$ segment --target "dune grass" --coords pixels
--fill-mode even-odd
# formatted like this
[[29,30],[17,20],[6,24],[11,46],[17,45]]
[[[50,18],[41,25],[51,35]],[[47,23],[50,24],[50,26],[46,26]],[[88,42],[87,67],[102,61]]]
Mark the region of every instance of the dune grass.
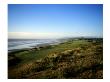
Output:
[[20,59],[20,62],[16,63],[16,65],[14,64],[13,66],[9,66],[8,71],[8,78],[39,78],[45,79],[50,78],[56,78],[58,79],[65,78],[69,79],[67,78],[103,78],[103,47],[102,42],[99,41],[99,42],[92,40],[94,41],[82,40],[71,40],[64,43],[58,44],[60,45],[56,45],[45,47],[41,47],[43,48],[37,49],[35,48],[30,50],[24,51],[18,53],[12,54],[8,54],[10,55],[14,55],[14,57]]

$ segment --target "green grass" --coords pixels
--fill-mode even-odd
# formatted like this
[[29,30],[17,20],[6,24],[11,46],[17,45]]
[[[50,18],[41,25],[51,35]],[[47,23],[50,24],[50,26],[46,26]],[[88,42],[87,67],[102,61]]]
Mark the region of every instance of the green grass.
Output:
[[58,53],[66,50],[75,48],[80,46],[81,45],[88,45],[89,43],[88,42],[84,40],[79,40],[81,41],[73,41],[67,42],[63,44],[57,45],[53,47],[48,49],[49,48],[45,49],[42,49],[38,51],[38,50],[29,51],[25,51],[14,54],[23,61],[19,64],[22,64],[30,62],[38,59],[43,58],[49,54]]

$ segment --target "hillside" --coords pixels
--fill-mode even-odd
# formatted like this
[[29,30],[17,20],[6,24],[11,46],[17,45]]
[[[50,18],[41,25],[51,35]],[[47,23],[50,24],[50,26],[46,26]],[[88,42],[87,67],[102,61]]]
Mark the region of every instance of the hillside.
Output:
[[36,48],[31,49],[27,50],[22,50],[15,52],[9,53],[8,60],[8,78],[14,78],[29,79],[27,78],[34,79],[66,79],[80,79],[84,78],[89,79],[102,79],[103,77],[103,44],[102,39],[82,39],[72,40],[72,39],[68,41],[60,44],[58,45],[52,45]]

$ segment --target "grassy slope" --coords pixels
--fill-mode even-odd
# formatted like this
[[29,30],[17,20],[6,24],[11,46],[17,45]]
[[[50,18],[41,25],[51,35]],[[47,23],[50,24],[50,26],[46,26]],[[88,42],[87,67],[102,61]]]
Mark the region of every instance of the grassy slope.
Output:
[[[14,54],[16,57],[21,59],[21,62],[19,63],[15,66],[10,66],[9,69],[9,78],[102,78],[102,74],[100,77],[100,73],[101,75],[103,71],[102,70],[103,63],[102,52],[102,44],[98,43],[99,44],[93,44],[93,42],[89,42],[85,40],[78,40],[76,41],[69,41],[58,45],[46,47],[39,50],[36,49],[28,51],[24,51]],[[96,75],[97,73],[99,75]],[[95,72],[96,74],[94,74]]]
[[88,45],[89,43],[88,42],[84,40],[79,40],[81,41],[74,41],[70,42],[72,41],[68,42],[67,42],[63,44],[63,43],[59,45],[55,45],[54,47],[50,47],[45,49],[38,50],[34,50],[30,51],[32,50],[28,51],[23,51],[15,54],[15,56],[16,56],[21,59],[22,59],[22,62],[19,64],[22,64],[32,61],[36,59],[44,58],[46,55],[54,53],[59,53],[59,52],[71,49],[78,47],[81,45]]

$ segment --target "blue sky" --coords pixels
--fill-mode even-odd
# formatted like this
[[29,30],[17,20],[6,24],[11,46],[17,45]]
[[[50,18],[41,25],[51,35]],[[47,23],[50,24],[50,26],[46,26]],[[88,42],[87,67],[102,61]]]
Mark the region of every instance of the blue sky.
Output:
[[103,5],[101,4],[64,4],[9,4],[8,7],[8,26],[9,38],[49,38],[70,37],[85,36],[102,37],[103,35]]

